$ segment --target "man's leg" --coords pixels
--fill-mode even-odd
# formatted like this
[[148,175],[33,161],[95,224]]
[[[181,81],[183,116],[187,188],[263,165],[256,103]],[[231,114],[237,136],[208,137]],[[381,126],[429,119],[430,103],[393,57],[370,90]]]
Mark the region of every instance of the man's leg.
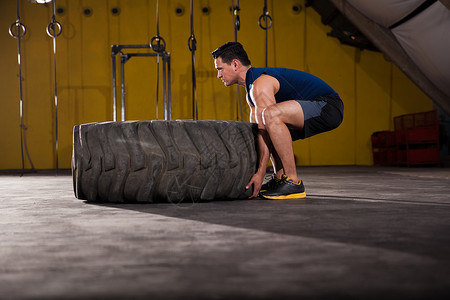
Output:
[[274,147],[270,138],[268,138],[267,143],[270,153],[270,160],[271,160],[274,171],[274,175],[279,179],[281,179],[282,175],[283,174],[284,174],[283,166],[281,160],[278,155]]
[[281,180],[282,174],[284,174],[284,171],[282,163],[276,151],[275,151],[271,153],[271,158],[270,158],[274,169],[274,173],[277,178]]
[[280,182],[284,173],[283,167],[281,161],[272,144],[269,137],[268,139],[267,137],[267,142],[270,152],[270,159],[272,163],[273,169],[274,174],[273,172],[271,179],[264,184],[262,186],[260,191],[263,192],[267,192],[265,191],[270,190]]
[[295,129],[302,130],[304,126],[304,118],[303,111],[300,105],[297,101],[287,101],[272,105],[266,108],[263,115],[265,128],[269,135],[274,149],[273,153],[275,158],[277,157],[281,163],[285,174],[291,178],[294,182],[298,182],[297,174],[291,136],[289,131],[288,126]]

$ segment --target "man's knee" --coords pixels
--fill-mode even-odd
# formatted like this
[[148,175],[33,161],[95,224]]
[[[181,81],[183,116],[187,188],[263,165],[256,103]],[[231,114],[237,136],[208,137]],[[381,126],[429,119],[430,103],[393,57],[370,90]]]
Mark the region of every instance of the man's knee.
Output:
[[263,115],[264,124],[267,128],[268,127],[279,122],[280,122],[280,112],[276,105],[272,105],[267,107],[263,110],[262,116]]

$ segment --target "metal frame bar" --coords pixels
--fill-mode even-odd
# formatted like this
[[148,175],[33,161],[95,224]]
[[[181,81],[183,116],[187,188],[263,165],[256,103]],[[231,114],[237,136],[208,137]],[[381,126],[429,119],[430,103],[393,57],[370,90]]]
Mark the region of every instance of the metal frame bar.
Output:
[[170,66],[170,53],[165,52],[157,53],[132,53],[122,52],[123,49],[152,49],[148,43],[143,45],[111,45],[112,51],[111,57],[112,59],[112,78],[113,100],[112,107],[113,105],[113,121],[117,121],[117,94],[116,87],[117,83],[116,78],[117,77],[116,70],[116,56],[120,53],[121,69],[121,121],[125,121],[125,70],[124,66],[127,61],[133,57],[162,57],[163,63],[163,100],[164,120],[171,120],[171,87],[170,83],[171,79]]

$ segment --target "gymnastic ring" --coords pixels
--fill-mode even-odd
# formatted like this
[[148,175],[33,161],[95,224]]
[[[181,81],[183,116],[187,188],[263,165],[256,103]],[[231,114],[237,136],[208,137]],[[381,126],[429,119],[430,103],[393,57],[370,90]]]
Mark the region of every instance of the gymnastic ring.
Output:
[[195,51],[196,49],[196,40],[194,35],[193,34],[189,37],[188,42],[188,47],[191,52]]
[[[17,21],[13,23],[12,23],[9,29],[9,34],[14,38],[22,38],[26,33],[26,28],[21,22]],[[20,27],[17,31],[17,32],[15,35],[13,32],[13,27]],[[23,33],[21,35],[21,29]]]
[[166,43],[164,39],[163,38],[159,36],[156,36],[152,38],[150,42],[150,46],[152,50],[158,53],[160,53],[164,52],[166,47]]
[[[261,28],[265,30],[266,30],[270,28],[271,28],[272,24],[272,19],[269,14],[262,14],[259,18],[258,23]],[[270,22],[268,26],[263,26],[261,20],[264,18],[268,18]],[[266,22],[267,24],[267,21]]]
[[[46,29],[47,34],[51,37],[55,38],[59,36],[60,35],[62,31],[62,27],[60,23],[57,21],[53,21],[49,23]],[[58,28],[56,31],[56,27]]]

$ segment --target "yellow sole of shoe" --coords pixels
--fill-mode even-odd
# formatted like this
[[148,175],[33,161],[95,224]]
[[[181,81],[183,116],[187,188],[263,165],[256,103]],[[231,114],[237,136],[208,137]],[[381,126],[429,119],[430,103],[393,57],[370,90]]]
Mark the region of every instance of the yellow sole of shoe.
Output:
[[286,195],[274,196],[269,196],[263,195],[261,196],[267,199],[277,200],[288,199],[299,199],[304,198],[306,197],[306,193],[304,191],[303,193],[299,193]]

